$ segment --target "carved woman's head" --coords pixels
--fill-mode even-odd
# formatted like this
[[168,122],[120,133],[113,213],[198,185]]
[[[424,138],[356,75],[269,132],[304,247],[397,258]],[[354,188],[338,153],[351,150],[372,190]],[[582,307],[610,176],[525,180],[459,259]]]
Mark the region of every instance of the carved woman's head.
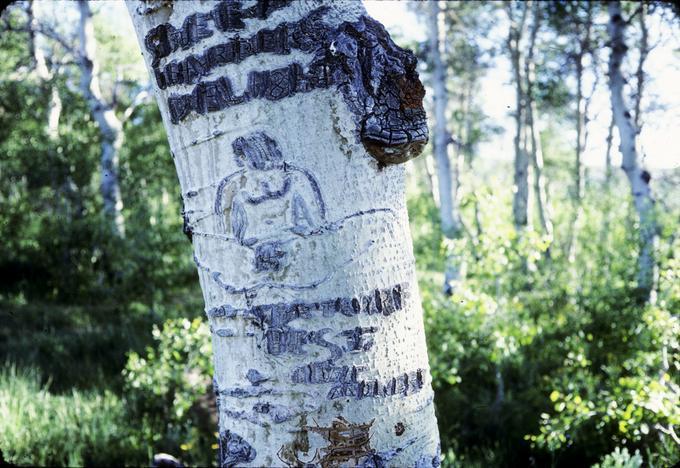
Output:
[[250,169],[259,170],[268,170],[281,168],[283,165],[283,156],[275,140],[270,137],[264,132],[256,132],[246,136],[237,138],[232,144],[237,163],[239,167],[243,167],[244,165]]

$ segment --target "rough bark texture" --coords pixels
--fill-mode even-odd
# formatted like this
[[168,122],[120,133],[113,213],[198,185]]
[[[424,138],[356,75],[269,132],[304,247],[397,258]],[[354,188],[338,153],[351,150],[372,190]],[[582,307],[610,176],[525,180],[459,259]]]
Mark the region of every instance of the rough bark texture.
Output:
[[621,13],[621,6],[619,1],[613,1],[608,4],[609,14],[609,22],[608,26],[611,48],[611,53],[609,61],[609,83],[611,99],[612,112],[615,124],[618,130],[620,139],[620,150],[622,154],[622,167],[629,181],[636,211],[639,219],[640,249],[638,260],[638,286],[646,298],[649,298],[654,288],[656,273],[655,248],[658,233],[654,210],[654,203],[650,185],[651,175],[640,166],[636,141],[636,128],[623,96],[623,89],[625,82],[621,68],[622,63],[627,51],[625,43],[625,32],[626,24]]
[[393,165],[416,155],[427,140],[422,88],[415,71],[415,56],[396,47],[382,26],[367,16],[360,2],[159,2],[128,3],[150,72],[176,164],[184,202],[185,230],[190,235],[213,336],[215,372],[214,387],[218,399],[221,466],[439,466],[439,443],[405,200],[403,165]]
[[122,214],[123,207],[118,176],[118,166],[119,152],[123,142],[123,125],[116,115],[113,109],[104,99],[99,85],[98,70],[99,66],[96,56],[96,43],[91,13],[88,2],[84,0],[80,0],[78,4],[80,15],[80,19],[78,27],[79,43],[79,63],[81,75],[81,81],[80,88],[87,101],[94,119],[97,123],[101,136],[101,155],[100,159],[101,175],[100,190],[103,198],[104,212],[106,216],[110,220],[113,231],[121,235],[124,231],[124,222]]

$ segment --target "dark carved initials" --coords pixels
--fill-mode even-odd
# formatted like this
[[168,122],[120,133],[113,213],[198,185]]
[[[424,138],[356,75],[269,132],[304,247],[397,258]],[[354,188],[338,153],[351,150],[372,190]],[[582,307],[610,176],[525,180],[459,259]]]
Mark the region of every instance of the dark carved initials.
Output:
[[[327,7],[318,8],[300,21],[281,24],[272,29],[263,29],[245,39],[237,36],[209,48],[202,55],[191,55],[180,61],[170,61],[161,67],[160,60],[180,49],[185,50],[213,34],[210,23],[220,32],[245,29],[244,18],[264,18],[273,11],[287,5],[290,1],[262,1],[244,10],[238,1],[226,1],[219,4],[212,12],[189,15],[179,30],[167,23],[152,29],[145,38],[145,46],[152,55],[152,65],[157,84],[162,89],[181,84],[195,86],[191,93],[169,96],[168,101],[171,120],[176,125],[193,112],[200,114],[218,111],[256,99],[275,101],[312,90],[336,86],[357,118],[357,134],[370,154],[384,164],[399,163],[418,155],[429,138],[422,102],[425,92],[416,72],[416,58],[412,53],[396,46],[383,26],[369,17],[361,17],[357,22],[346,22],[334,29],[322,23]],[[296,63],[279,69],[249,73],[247,90],[238,98],[231,94],[231,83],[227,77],[205,82],[200,81],[219,66],[239,62],[253,55],[264,53],[288,55],[292,49],[315,55],[307,66]]]

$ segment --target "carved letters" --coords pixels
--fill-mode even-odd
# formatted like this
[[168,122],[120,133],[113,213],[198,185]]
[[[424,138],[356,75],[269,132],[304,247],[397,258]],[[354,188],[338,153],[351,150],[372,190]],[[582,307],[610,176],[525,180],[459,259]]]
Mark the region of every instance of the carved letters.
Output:
[[212,81],[200,82],[191,93],[180,95],[173,95],[167,99],[172,123],[179,123],[193,111],[202,114],[217,111],[247,102],[253,99],[263,99],[274,101],[290,96],[299,92],[308,92],[314,89],[329,87],[331,83],[330,78],[327,74],[324,67],[314,67],[305,72],[299,62],[273,70],[253,71],[248,74],[247,86],[245,92],[239,96],[234,95],[229,77],[222,77]]
[[[245,29],[243,19],[256,16],[265,17],[272,11],[287,5],[290,1],[262,2],[244,11],[238,1],[221,2],[211,13],[196,13],[186,18],[182,27],[177,29],[167,23],[152,29],[145,38],[145,46],[152,55],[152,65],[158,86],[162,89],[178,85],[196,85],[190,93],[169,95],[168,100],[171,121],[176,124],[194,112],[201,115],[259,99],[275,101],[301,93],[336,86],[355,115],[357,123],[357,134],[370,154],[384,164],[399,163],[418,155],[429,138],[422,102],[425,92],[416,72],[416,58],[412,53],[396,46],[383,26],[367,16],[353,22],[345,22],[334,28],[323,22],[328,7],[318,8],[297,22],[284,22],[272,28],[264,28],[248,37],[235,36],[208,48],[201,54],[192,54],[181,60],[173,60],[161,65],[161,59],[180,49],[185,50],[216,33]],[[304,64],[295,62],[277,69],[249,72],[246,89],[239,95],[235,95],[230,77],[224,76],[208,81],[201,81],[217,67],[238,62],[261,53],[281,55],[289,54],[292,49],[312,54],[311,62]]]
[[172,86],[183,84],[195,84],[203,77],[209,75],[211,71],[220,66],[232,63],[239,63],[249,57],[262,53],[269,53],[277,55],[288,55],[292,49],[307,52],[319,47],[320,43],[326,39],[327,32],[317,24],[328,8],[319,8],[299,22],[289,23],[283,23],[272,29],[263,29],[247,38],[236,36],[223,43],[208,48],[201,55],[190,55],[182,61],[170,61],[163,66],[154,63],[153,67],[157,85],[162,89]]
[[[327,328],[311,331],[290,327],[289,323],[299,319],[306,320],[315,316],[330,317],[336,314],[351,316],[362,314],[388,316],[403,308],[409,284],[401,284],[391,288],[377,289],[368,294],[352,298],[338,298],[326,301],[312,303],[272,304],[237,310],[225,305],[208,310],[208,316],[212,318],[240,316],[252,320],[257,327],[264,330],[265,348],[267,353],[275,356],[284,355],[305,355],[308,344],[326,348],[330,355],[328,360],[314,362],[295,368],[291,375],[291,382],[301,384],[333,384],[327,394],[328,399],[351,397],[357,399],[384,397],[398,395],[408,395],[418,392],[423,386],[424,371],[420,369],[394,377],[384,383],[377,380],[360,380],[361,367],[334,364],[347,352],[365,352],[373,346],[373,334],[378,331],[378,327],[357,327],[341,331],[337,336],[345,339],[345,345],[341,346],[325,338],[332,330]],[[267,380],[252,368],[246,377],[255,386]]]
[[227,0],[218,3],[216,7],[208,13],[196,13],[189,16],[185,19],[183,25],[178,29],[168,23],[162,24],[150,30],[145,37],[144,46],[152,55],[154,68],[161,59],[180,49],[186,50],[206,38],[212,36],[213,32],[209,26],[210,21],[218,31],[225,32],[240,30],[245,27],[244,19],[251,18],[265,19],[274,11],[290,4],[292,0],[279,0],[259,1],[253,6],[244,10],[240,1],[234,0]]
[[407,282],[389,288],[372,290],[372,292],[352,298],[339,298],[313,303],[281,303],[255,306],[249,309],[235,309],[228,305],[224,305],[207,310],[208,318],[217,318],[221,317],[232,318],[238,316],[254,319],[256,324],[261,328],[265,326],[277,328],[285,326],[291,321],[301,318],[311,318],[313,314],[319,314],[325,317],[330,317],[336,314],[341,314],[349,317],[361,314],[371,315],[380,314],[387,316],[403,308],[405,300],[409,293]]

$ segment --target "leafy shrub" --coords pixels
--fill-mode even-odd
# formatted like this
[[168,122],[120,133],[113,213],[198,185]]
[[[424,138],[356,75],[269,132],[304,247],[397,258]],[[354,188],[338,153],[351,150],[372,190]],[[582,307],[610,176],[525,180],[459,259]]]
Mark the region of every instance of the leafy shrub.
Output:
[[138,445],[148,447],[149,453],[165,452],[178,455],[184,462],[203,465],[211,463],[214,459],[216,422],[214,403],[211,398],[212,350],[208,326],[200,319],[173,319],[165,322],[162,328],[154,326],[153,335],[156,347],[148,347],[144,356],[131,351],[123,375],[125,380],[124,391],[131,419],[139,426],[135,435]]
[[603,458],[601,463],[593,466],[593,468],[640,468],[643,464],[643,460],[638,451],[636,451],[634,455],[631,456],[626,448],[621,449],[617,446],[613,453],[608,454]]
[[[678,341],[680,335],[678,274],[680,263],[674,255],[680,245],[671,233],[662,238],[659,251],[660,279],[656,304],[646,305],[641,299],[635,283],[637,236],[629,202],[618,203],[593,191],[584,206],[582,225],[575,235],[575,257],[570,259],[566,247],[529,228],[518,234],[506,213],[510,200],[491,185],[476,186],[479,212],[462,211],[466,220],[479,219],[479,229],[468,223],[475,232],[456,244],[440,240],[443,252],[466,264],[466,273],[450,297],[443,296],[441,269],[436,265],[441,258],[418,258],[418,266],[430,360],[445,464],[468,466],[590,466],[617,447],[637,451],[649,466],[671,466],[680,460],[680,446],[674,442],[671,431],[680,424],[680,351]],[[435,238],[430,227],[418,226],[414,233],[417,256],[442,256],[432,244]],[[569,217],[556,220],[556,239],[568,238]],[[418,223],[437,224],[423,215],[422,201],[411,201]]]

